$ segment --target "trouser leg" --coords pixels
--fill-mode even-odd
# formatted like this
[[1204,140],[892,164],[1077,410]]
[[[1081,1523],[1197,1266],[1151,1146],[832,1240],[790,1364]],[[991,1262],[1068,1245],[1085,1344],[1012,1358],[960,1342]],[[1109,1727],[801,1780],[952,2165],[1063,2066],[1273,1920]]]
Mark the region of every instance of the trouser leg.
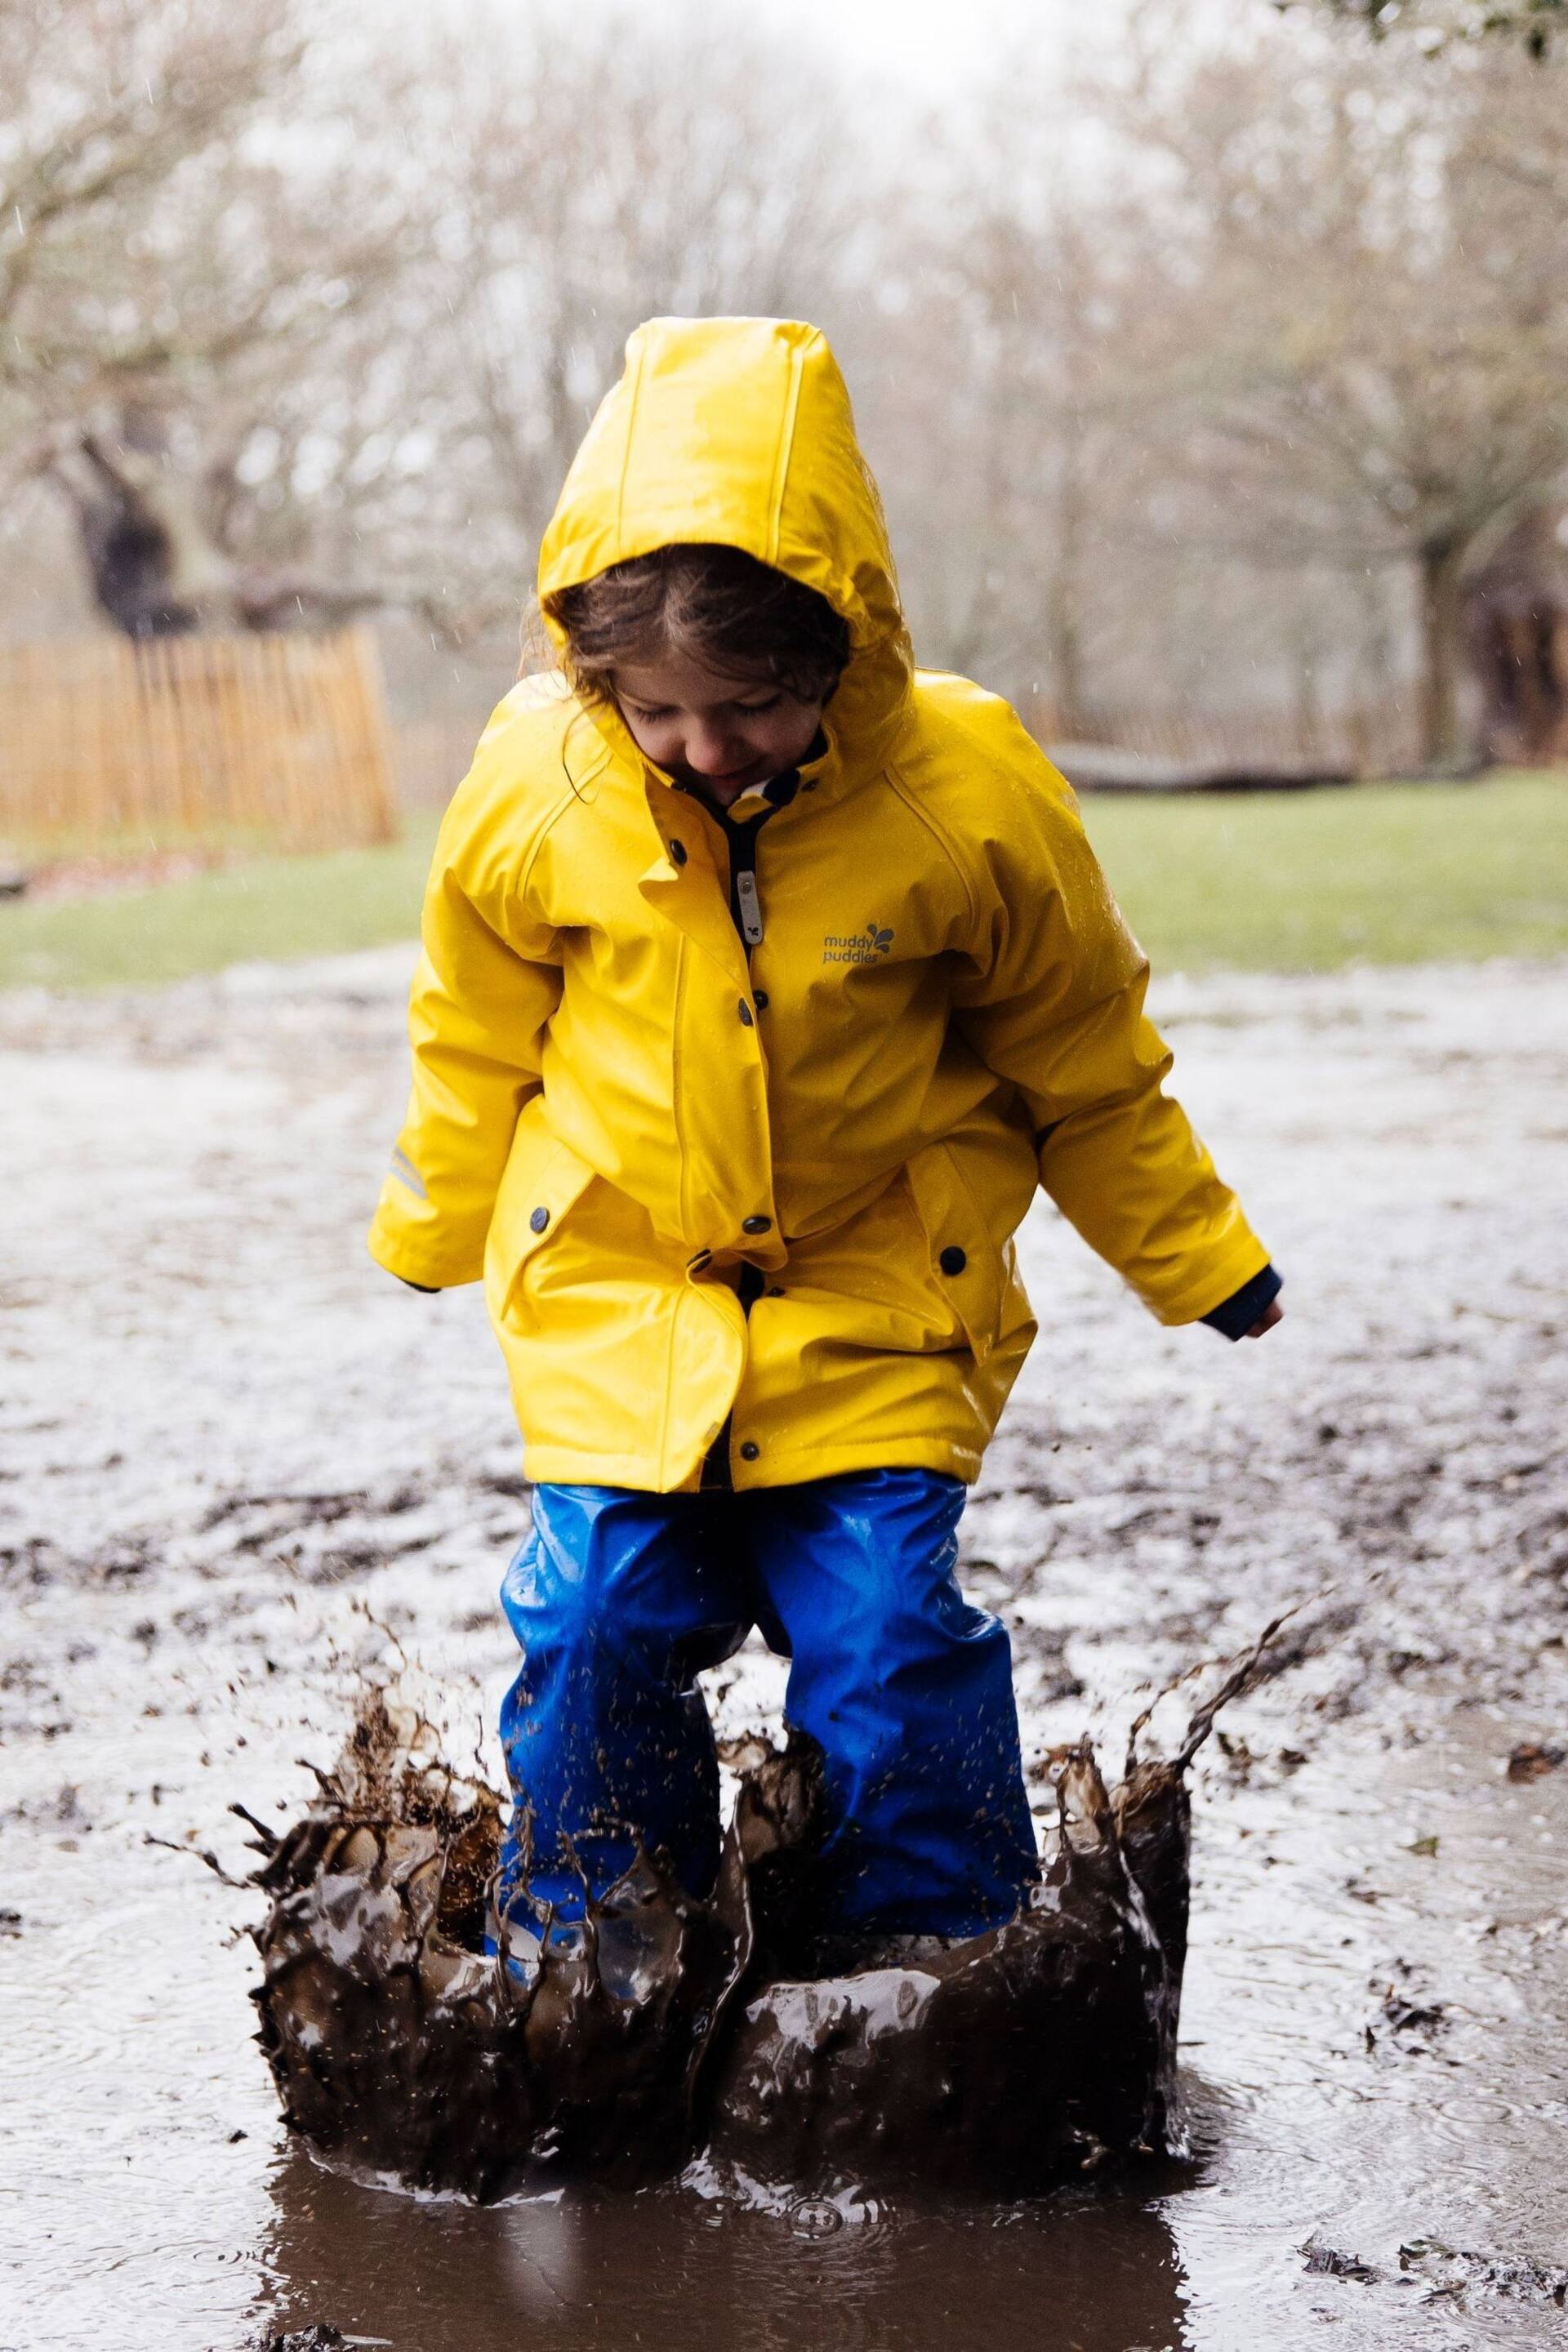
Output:
[[1037,1871],[1036,1843],[1022,1777],[1009,1644],[1002,1624],[964,1601],[956,1583],[957,1527],[965,1495],[959,1480],[923,1471],[879,1470],[746,1494],[747,1530],[764,1632],[792,1655],[785,1713],[823,1748],[832,1823],[823,1855],[830,1900],[844,1925],[894,1931],[973,1935],[1010,1916]]
[[710,1891],[719,1854],[718,1770],[708,1712],[693,1676],[737,1648],[749,1627],[743,1575],[725,1552],[721,1517],[730,1497],[661,1495],[601,1487],[544,1485],[534,1489],[532,1530],[506,1570],[501,1603],[523,1652],[522,1666],[501,1707],[500,1731],[515,1801],[502,1855],[501,1908],[524,1877],[531,1894],[568,1919],[581,1916],[584,1887],[567,1848],[569,1841],[595,1895],[632,1863],[638,1836],[648,1852],[663,1848],[682,1885],[699,1895]]

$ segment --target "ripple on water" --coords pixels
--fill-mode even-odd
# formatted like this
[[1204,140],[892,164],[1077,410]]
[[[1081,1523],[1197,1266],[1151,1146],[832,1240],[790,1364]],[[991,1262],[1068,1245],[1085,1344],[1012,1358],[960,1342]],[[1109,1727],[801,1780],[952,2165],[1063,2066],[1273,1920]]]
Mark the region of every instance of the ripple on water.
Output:
[[718,2160],[704,2153],[683,2174],[678,2188],[718,2210],[717,2219],[726,2211],[766,2218],[784,2223],[794,2237],[824,2241],[851,2231],[859,2242],[893,2224],[897,2210],[886,2196],[873,2195],[858,2184],[843,2184],[830,2190],[804,2195],[787,2186],[757,2179],[733,2162]]

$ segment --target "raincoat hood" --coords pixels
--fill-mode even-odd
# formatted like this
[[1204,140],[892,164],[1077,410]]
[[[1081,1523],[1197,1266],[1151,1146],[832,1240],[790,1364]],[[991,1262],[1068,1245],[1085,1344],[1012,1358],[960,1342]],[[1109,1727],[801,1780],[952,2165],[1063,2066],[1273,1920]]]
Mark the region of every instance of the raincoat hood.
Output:
[[[668,543],[716,543],[736,548],[824,595],[850,628],[851,659],[824,722],[830,741],[866,754],[896,725],[910,693],[911,656],[879,497],[858,443],[847,389],[825,336],[805,322],[751,318],[662,319],[644,323],[628,339],[625,372],[599,407],[569,473],[541,548],[538,583],[541,599]],[[614,740],[630,743],[616,713],[593,713]]]

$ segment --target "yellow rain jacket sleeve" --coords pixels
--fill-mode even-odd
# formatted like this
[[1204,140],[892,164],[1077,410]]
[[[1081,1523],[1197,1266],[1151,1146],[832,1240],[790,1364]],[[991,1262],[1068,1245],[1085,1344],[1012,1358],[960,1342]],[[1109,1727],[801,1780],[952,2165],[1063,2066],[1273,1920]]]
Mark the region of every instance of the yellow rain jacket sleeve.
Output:
[[1016,1086],[1031,1114],[1043,1187],[1087,1242],[1115,1268],[1162,1321],[1180,1325],[1211,1312],[1266,1266],[1268,1258],[1177,1103],[1162,1091],[1173,1057],[1143,1012],[1149,962],[1123,920],[1085,835],[1072,791],[1038,751],[1007,705],[991,701],[986,715],[1005,740],[997,772],[1005,781],[1007,823],[992,824],[984,856],[978,968],[954,989],[958,1024],[989,1070]]
[[482,759],[453,803],[437,843],[422,919],[423,950],[412,985],[409,1019],[414,1070],[408,1107],[371,1231],[371,1251],[386,1269],[407,1281],[435,1289],[479,1280],[495,1203],[521,1108],[541,1088],[543,1037],[563,987],[551,927],[528,919],[510,889],[506,867],[484,841],[482,798],[486,777]]

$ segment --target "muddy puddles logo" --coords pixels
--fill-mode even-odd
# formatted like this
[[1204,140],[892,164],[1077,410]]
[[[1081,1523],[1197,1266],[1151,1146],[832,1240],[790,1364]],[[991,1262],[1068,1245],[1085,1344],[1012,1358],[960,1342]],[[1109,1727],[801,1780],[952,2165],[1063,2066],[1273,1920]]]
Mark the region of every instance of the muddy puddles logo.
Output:
[[827,964],[855,964],[873,962],[889,952],[895,935],[893,929],[881,927],[872,920],[859,933],[852,935],[826,935],[824,940],[823,963]]

